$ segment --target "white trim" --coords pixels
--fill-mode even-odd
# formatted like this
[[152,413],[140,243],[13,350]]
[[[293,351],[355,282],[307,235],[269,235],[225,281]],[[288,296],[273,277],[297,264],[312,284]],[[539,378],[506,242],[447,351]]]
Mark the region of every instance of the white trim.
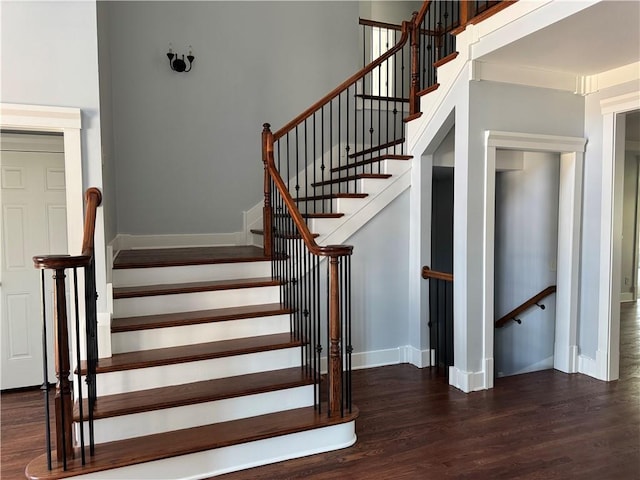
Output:
[[603,118],[601,224],[598,335],[598,348],[596,352],[597,378],[609,381],[618,379],[619,373],[619,338],[620,332],[619,301],[621,288],[620,284],[622,212],[622,192],[624,169],[624,129],[625,119],[622,113],[640,109],[640,90],[626,94],[604,99],[600,103]]
[[[355,370],[407,363],[411,364],[419,368],[424,368],[432,365],[431,359],[433,354],[431,349],[422,350],[410,345],[405,345],[387,349],[375,350],[360,352],[354,352],[352,355],[352,369]],[[321,357],[321,373],[327,373],[327,357]]]
[[591,94],[601,90],[629,82],[640,79],[640,62],[636,62],[593,75],[588,75],[579,77],[576,92],[583,95]]
[[449,369],[449,384],[454,387],[466,393],[487,389],[487,381],[488,379],[484,372],[468,372],[460,370],[458,367],[452,366]]
[[597,377],[597,364],[596,360],[590,358],[583,355],[578,355],[578,372],[592,377]]
[[80,131],[81,125],[81,114],[78,108],[39,106],[2,103],[0,107],[0,124],[3,129],[10,129],[43,132],[59,132],[63,133],[64,148],[67,226],[68,252],[73,255],[81,254],[81,244],[83,233],[83,191],[81,145]]
[[572,92],[576,92],[576,85],[578,80],[575,74],[546,70],[530,67],[508,64],[501,64],[485,62],[473,60],[472,64],[473,80],[479,81],[483,80],[552,89]]
[[495,175],[496,153],[498,148],[503,148],[534,151],[561,152],[561,171],[560,176],[557,283],[556,320],[556,339],[554,351],[554,367],[567,373],[575,373],[577,366],[577,336],[580,236],[581,226],[583,153],[587,142],[584,138],[526,134],[511,132],[485,131],[485,157],[484,246],[483,337],[485,358],[493,358],[494,302],[494,265],[495,259],[494,242],[495,220]]

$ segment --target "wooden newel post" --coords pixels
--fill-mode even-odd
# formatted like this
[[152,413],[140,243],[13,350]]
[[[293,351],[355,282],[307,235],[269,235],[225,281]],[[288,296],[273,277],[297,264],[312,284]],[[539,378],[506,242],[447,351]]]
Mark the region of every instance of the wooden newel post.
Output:
[[410,116],[419,112],[420,110],[418,93],[420,88],[420,78],[419,39],[420,25],[416,25],[416,21],[418,12],[414,12],[410,23],[411,59],[411,74],[409,112]]
[[465,1],[459,2],[460,6],[460,12],[459,27],[467,26],[466,25],[467,23],[470,18],[470,7],[469,2]]
[[328,367],[329,375],[329,407],[328,405],[329,416],[340,415],[342,407],[342,355],[340,342],[341,336],[340,307],[339,264],[339,256],[331,256],[329,260],[329,290],[330,294],[329,303],[329,363]]
[[262,137],[262,155],[264,167],[264,195],[263,218],[263,247],[265,256],[271,259],[272,253],[272,224],[273,214],[271,202],[271,182],[268,168],[268,164],[273,155],[273,135],[270,129],[270,124],[266,122],[263,126]]
[[65,276],[64,269],[56,269],[53,277],[54,281],[53,287],[54,299],[54,324],[55,340],[54,344],[55,360],[55,366],[57,381],[55,399],[56,442],[57,450],[57,459],[61,462],[73,458],[72,415],[72,399],[71,384],[69,379],[70,371],[70,359],[65,287]]

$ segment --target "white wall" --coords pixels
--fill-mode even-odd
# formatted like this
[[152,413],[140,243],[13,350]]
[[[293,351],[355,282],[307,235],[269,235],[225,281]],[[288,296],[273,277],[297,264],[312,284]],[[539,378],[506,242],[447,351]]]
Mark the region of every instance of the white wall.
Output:
[[[361,56],[358,46],[358,2],[125,2],[106,2],[113,108],[114,156],[118,204],[118,234],[226,233],[242,231],[242,213],[260,201],[262,194],[262,173],[260,134],[263,122],[270,122],[274,132],[357,70]],[[192,45],[195,60],[192,72],[179,74],[170,70],[166,54],[170,41],[175,52],[187,54],[188,45]]]
[[[81,138],[83,178],[84,188],[95,186],[102,189],[101,145],[100,132],[100,105],[99,100],[96,1],[67,1],[45,2],[2,1],[1,6],[0,52],[1,77],[0,98],[7,103],[72,107],[81,108]],[[98,312],[106,312],[104,256],[104,233],[103,216],[99,214],[96,226],[96,246],[97,280],[99,292]],[[113,198],[105,196],[103,212],[107,219],[113,207]]]
[[[558,235],[558,218],[560,163],[559,154],[524,152],[524,170],[500,172],[496,174],[495,246],[495,315],[498,319],[531,297],[549,286],[556,284],[556,270]],[[495,331],[495,370],[498,377],[553,367],[555,320],[555,294],[539,302],[547,307],[543,310],[534,306],[519,317],[522,323],[511,322]]]

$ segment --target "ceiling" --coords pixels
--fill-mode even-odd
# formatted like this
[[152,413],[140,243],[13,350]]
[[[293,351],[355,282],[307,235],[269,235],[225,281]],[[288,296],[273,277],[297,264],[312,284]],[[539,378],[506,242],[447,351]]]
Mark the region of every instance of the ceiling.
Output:
[[640,61],[640,0],[603,1],[567,18],[483,56],[478,60],[495,63],[506,63],[580,75],[591,75]]

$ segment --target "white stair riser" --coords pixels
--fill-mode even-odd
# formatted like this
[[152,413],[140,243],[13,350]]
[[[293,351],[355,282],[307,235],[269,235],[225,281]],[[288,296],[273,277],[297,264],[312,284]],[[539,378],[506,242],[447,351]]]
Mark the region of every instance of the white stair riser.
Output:
[[107,480],[130,480],[134,478],[138,480],[189,480],[202,479],[259,466],[348,447],[356,443],[355,420],[346,423],[231,446],[121,468],[74,477],[78,479]]
[[222,280],[248,278],[268,277],[271,273],[270,262],[265,261],[261,262],[243,262],[219,264],[149,268],[113,269],[113,287],[150,285]]
[[[96,386],[98,396],[115,394],[194,382],[294,367],[300,366],[301,355],[299,347],[291,348],[197,361],[114,372],[102,373],[97,375]],[[86,384],[83,384],[83,394],[86,399]]]
[[119,318],[125,317],[201,310],[279,302],[279,286],[269,286],[267,287],[243,288],[216,291],[152,296],[133,298],[114,299],[114,317]]
[[277,315],[191,325],[125,332],[113,333],[111,337],[112,350],[113,354],[144,350],[155,349],[217,341],[288,332],[290,328],[290,318],[288,314]]
[[[304,386],[245,396],[140,413],[95,420],[95,443],[101,443],[189,428],[272,413],[297,408],[313,406],[314,390],[313,385]],[[88,438],[88,426],[85,421],[85,438]]]

